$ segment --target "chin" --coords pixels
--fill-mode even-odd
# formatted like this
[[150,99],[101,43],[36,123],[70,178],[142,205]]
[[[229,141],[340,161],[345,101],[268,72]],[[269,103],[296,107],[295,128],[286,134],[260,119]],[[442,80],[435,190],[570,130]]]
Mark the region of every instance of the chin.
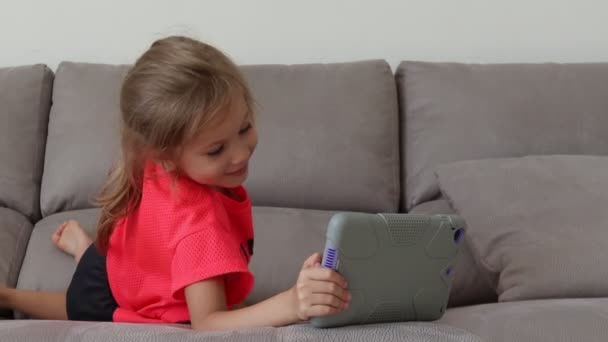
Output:
[[235,188],[241,186],[245,181],[247,177],[245,176],[241,176],[243,177],[234,177],[234,179],[230,179],[223,182],[222,183],[221,187],[226,188]]

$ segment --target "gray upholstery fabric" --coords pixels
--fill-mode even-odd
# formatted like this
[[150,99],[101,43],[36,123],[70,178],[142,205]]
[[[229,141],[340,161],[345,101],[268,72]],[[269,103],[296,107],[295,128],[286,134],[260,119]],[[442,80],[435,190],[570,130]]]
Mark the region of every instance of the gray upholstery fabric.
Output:
[[558,299],[490,304],[468,307],[449,309],[439,322],[464,329],[477,335],[489,342],[506,342],[523,341],[546,342],[577,342],[581,341],[590,342],[605,342],[608,335],[608,298],[596,298],[592,299]]
[[[467,237],[462,245],[460,255],[455,267],[455,271],[448,305],[451,307],[477,304],[484,303],[496,302],[497,296],[486,275],[482,270],[472,253],[469,239]],[[439,214],[455,214],[454,210],[450,205],[448,201],[444,199],[440,199],[434,201],[426,202],[413,208],[409,213],[430,215]]]
[[21,214],[7,208],[0,208],[0,285],[5,285],[11,287],[16,285],[18,276],[32,229],[32,224]]
[[456,210],[466,221],[473,254],[478,257],[486,272],[495,278],[500,301],[530,299],[580,297],[608,297],[608,268],[602,266],[608,254],[608,156],[532,156],[532,157],[455,162],[442,165],[437,172],[441,189]]
[[399,199],[399,158],[398,115],[395,83],[390,67],[386,61],[367,61],[353,63],[281,66],[248,66],[243,68],[258,104],[259,147],[251,163],[250,176],[246,184],[255,205],[316,209],[391,212],[397,211]]
[[7,207],[17,210],[32,220],[37,220],[40,216],[39,197],[49,112],[53,79],[53,73],[44,65],[33,65],[0,69],[0,166],[0,207]]
[[447,63],[403,62],[398,68],[397,75],[402,120],[404,164],[406,179],[406,207],[410,208],[435,197],[439,192],[433,173],[435,167],[442,163],[460,160],[552,154],[608,154],[608,95],[608,64],[470,65]]
[[74,219],[80,222],[83,227],[93,237],[99,213],[98,209],[87,209],[83,210],[65,212],[47,217],[37,223],[34,227],[23,263],[17,286],[19,288],[34,290],[45,290],[54,291],[67,289],[76,265],[72,257],[62,252],[52,243],[51,238],[57,227],[63,222],[70,219]]
[[[248,66],[243,69],[258,103],[259,145],[251,164],[247,185],[254,204],[304,208],[379,211],[396,211],[399,200],[399,186],[398,117],[394,83],[389,65],[384,61],[320,65],[276,66]],[[61,211],[89,208],[104,181],[113,162],[118,155],[119,90],[128,66],[119,66],[65,63],[59,66],[54,87],[53,104],[50,117],[46,158],[41,197],[42,213],[48,215]]]
[[[59,225],[63,222],[70,219],[74,219],[80,222],[84,229],[93,237],[99,213],[99,209],[87,209],[74,211],[64,212],[47,217],[37,223],[35,226],[30,239],[17,283],[17,288],[33,290],[42,290],[53,291],[66,290],[71,280],[72,275],[76,267],[76,264],[73,258],[62,252],[52,243],[51,236]],[[15,318],[24,318],[25,316],[19,312],[15,312]]]
[[[27,218],[17,212],[7,208],[0,208],[0,286],[15,287],[21,267],[30,235],[32,230],[32,225]],[[0,309],[0,317],[8,317],[11,313],[5,310]]]
[[121,82],[128,70],[128,66],[114,66],[65,62],[60,64],[57,70],[53,91],[53,102],[48,125],[48,137],[40,200],[42,212],[45,216],[61,211],[86,208],[90,208],[112,165],[118,155],[119,147],[119,95]]
[[364,326],[355,326],[336,329],[317,329],[309,325],[302,324],[279,328],[264,328],[222,332],[195,332],[184,326],[166,326],[156,325],[49,321],[0,321],[0,341],[7,342],[38,341],[43,342],[97,342],[114,341],[118,342],[157,341],[178,342],[211,341],[242,342],[291,341],[366,342],[370,341],[447,342],[482,342],[480,338],[457,328],[439,324],[422,323],[383,324]]
[[296,209],[290,209],[259,207],[255,207],[253,211],[255,234],[255,243],[254,254],[250,266],[256,281],[253,291],[248,299],[248,303],[254,303],[285,290],[294,285],[304,260],[314,252],[323,252],[327,225],[332,214],[331,212]]

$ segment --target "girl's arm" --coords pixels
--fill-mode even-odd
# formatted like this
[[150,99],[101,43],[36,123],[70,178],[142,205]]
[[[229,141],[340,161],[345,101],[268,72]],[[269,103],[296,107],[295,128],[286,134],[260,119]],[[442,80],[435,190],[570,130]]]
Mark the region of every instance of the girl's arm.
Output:
[[198,330],[221,330],[270,326],[276,327],[290,324],[316,317],[335,313],[343,310],[347,307],[351,297],[346,288],[346,281],[337,272],[319,266],[320,258],[319,254],[314,254],[306,260],[298,278],[296,285],[290,289],[266,300],[248,307],[227,311],[223,276],[199,282],[186,287],[185,293],[193,329]]

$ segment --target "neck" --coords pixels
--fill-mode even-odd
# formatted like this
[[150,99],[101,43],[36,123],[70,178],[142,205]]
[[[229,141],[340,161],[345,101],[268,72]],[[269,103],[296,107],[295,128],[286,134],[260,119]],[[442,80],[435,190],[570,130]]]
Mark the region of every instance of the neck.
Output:
[[230,198],[237,200],[241,200],[240,199],[233,190],[227,188],[221,187],[212,186],[211,188],[215,191],[219,192],[229,197]]

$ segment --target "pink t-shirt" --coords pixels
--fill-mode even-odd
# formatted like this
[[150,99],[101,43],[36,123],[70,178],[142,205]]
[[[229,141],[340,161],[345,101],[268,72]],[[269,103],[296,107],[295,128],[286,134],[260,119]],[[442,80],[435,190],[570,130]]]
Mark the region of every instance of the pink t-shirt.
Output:
[[107,269],[110,288],[119,308],[113,313],[113,320],[117,322],[170,323],[190,321],[184,290],[188,285],[224,274],[226,283],[226,305],[230,307],[243,301],[253,287],[254,279],[248,268],[248,263],[253,253],[253,228],[250,201],[244,187],[233,189],[238,201],[184,177],[174,177],[155,164],[149,163],[145,170],[141,203],[131,215],[118,221],[110,239],[107,255]]

